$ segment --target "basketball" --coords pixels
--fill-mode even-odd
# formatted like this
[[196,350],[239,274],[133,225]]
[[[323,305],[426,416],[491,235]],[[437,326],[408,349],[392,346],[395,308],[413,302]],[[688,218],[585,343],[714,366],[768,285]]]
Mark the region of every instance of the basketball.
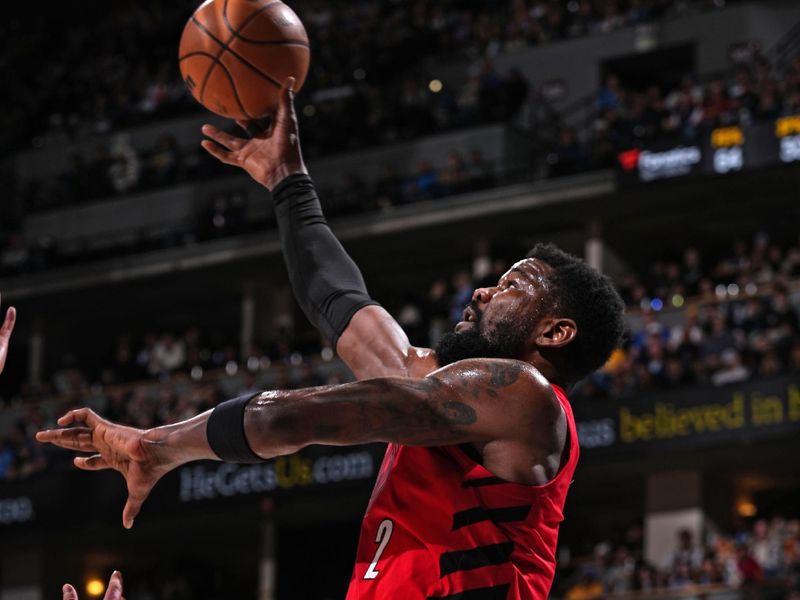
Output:
[[305,81],[310,61],[308,36],[301,21],[291,8],[278,0],[207,0],[194,13],[183,30],[179,50],[179,63],[182,78],[196,100],[213,112],[228,118],[246,120],[262,118],[276,111],[280,89],[289,76],[297,79],[293,90],[298,91]]

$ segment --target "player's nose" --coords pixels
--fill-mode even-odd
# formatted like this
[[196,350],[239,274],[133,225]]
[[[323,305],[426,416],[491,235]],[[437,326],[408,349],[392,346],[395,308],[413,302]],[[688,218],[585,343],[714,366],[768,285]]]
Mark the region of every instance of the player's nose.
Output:
[[490,288],[477,288],[473,293],[472,297],[472,301],[475,302],[485,304],[489,302],[493,296],[496,291],[497,287],[492,287]]

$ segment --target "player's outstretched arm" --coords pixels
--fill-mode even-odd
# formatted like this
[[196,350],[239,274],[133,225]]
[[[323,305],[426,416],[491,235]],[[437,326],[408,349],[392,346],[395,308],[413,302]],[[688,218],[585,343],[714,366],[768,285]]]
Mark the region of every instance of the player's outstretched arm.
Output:
[[268,458],[278,453],[296,451],[310,444],[349,445],[376,442],[390,442],[414,446],[437,446],[466,443],[482,444],[495,441],[517,441],[550,447],[559,421],[563,421],[563,412],[547,381],[531,366],[521,361],[497,359],[470,359],[451,364],[421,379],[403,378],[378,378],[348,384],[285,392],[265,392],[250,399],[244,412],[244,430],[250,447],[259,457]]
[[6,312],[6,315],[3,323],[0,329],[0,374],[3,371],[5,364],[11,336],[16,322],[16,311],[14,307],[10,307]]
[[125,477],[129,495],[123,513],[123,525],[129,529],[154,485],[168,472],[188,462],[207,459],[235,462],[254,462],[288,454],[312,444],[351,445],[380,441],[422,446],[437,446],[463,443],[486,444],[494,441],[517,444],[497,475],[524,484],[531,475],[531,457],[560,456],[566,429],[564,414],[547,381],[533,367],[517,360],[478,359],[456,362],[421,379],[382,378],[341,385],[289,391],[272,391],[228,401],[207,412],[186,421],[145,431],[112,423],[86,408],[70,411],[57,422],[63,428],[38,432],[37,440],[91,455],[74,458],[75,466],[86,470],[115,469]]
[[402,377],[422,377],[436,368],[435,358],[430,350],[413,348],[405,334],[392,316],[369,297],[362,274],[327,225],[319,200],[302,158],[290,79],[284,87],[278,112],[271,127],[249,140],[227,134],[210,125],[203,126],[203,133],[212,139],[202,141],[203,148],[223,163],[243,168],[254,179],[272,191],[285,262],[296,298],[307,316],[327,338],[358,378],[397,376]]
[[[111,576],[103,600],[125,600],[123,593],[123,587],[122,576],[119,571],[114,571]],[[70,584],[65,584],[62,589],[62,600],[79,600],[78,594],[74,587]]]

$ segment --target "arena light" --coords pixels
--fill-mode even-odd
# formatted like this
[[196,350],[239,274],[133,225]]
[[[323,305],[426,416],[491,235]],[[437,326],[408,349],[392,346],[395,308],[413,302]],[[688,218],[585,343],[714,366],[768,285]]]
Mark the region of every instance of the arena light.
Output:
[[105,585],[103,581],[96,578],[92,578],[87,581],[85,589],[88,596],[93,597],[98,597],[104,593],[105,589]]
[[443,83],[438,79],[434,79],[429,82],[429,90],[433,93],[438,93],[442,91],[443,87]]
[[757,507],[752,501],[748,500],[740,500],[737,504],[736,510],[739,516],[746,518],[754,517],[758,513]]

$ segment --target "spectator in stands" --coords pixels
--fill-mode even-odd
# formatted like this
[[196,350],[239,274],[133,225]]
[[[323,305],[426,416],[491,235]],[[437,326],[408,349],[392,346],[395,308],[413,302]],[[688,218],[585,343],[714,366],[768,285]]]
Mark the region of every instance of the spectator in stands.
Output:
[[742,588],[751,588],[763,582],[764,578],[763,569],[751,554],[747,544],[739,544],[737,547],[737,566]]
[[157,186],[163,186],[178,180],[181,175],[182,161],[182,157],[177,140],[172,134],[164,134],[158,138],[156,146],[149,156],[146,171],[151,184]]
[[551,173],[555,176],[562,176],[581,172],[586,170],[589,164],[589,159],[583,147],[578,141],[574,132],[571,128],[563,127],[559,131],[557,144],[554,151],[547,161],[551,163]]
[[692,531],[688,529],[680,529],[677,534],[677,545],[664,563],[668,565],[672,572],[676,572],[682,565],[686,565],[690,570],[700,568],[703,558],[703,551],[701,546],[697,545],[694,541]]
[[117,193],[124,193],[133,189],[138,185],[140,177],[140,162],[137,154],[126,135],[120,134],[112,144],[111,151],[111,164],[109,168],[108,174],[114,189]]
[[590,573],[585,573],[567,592],[565,596],[565,600],[592,600],[604,597],[604,590],[602,582],[598,580]]

